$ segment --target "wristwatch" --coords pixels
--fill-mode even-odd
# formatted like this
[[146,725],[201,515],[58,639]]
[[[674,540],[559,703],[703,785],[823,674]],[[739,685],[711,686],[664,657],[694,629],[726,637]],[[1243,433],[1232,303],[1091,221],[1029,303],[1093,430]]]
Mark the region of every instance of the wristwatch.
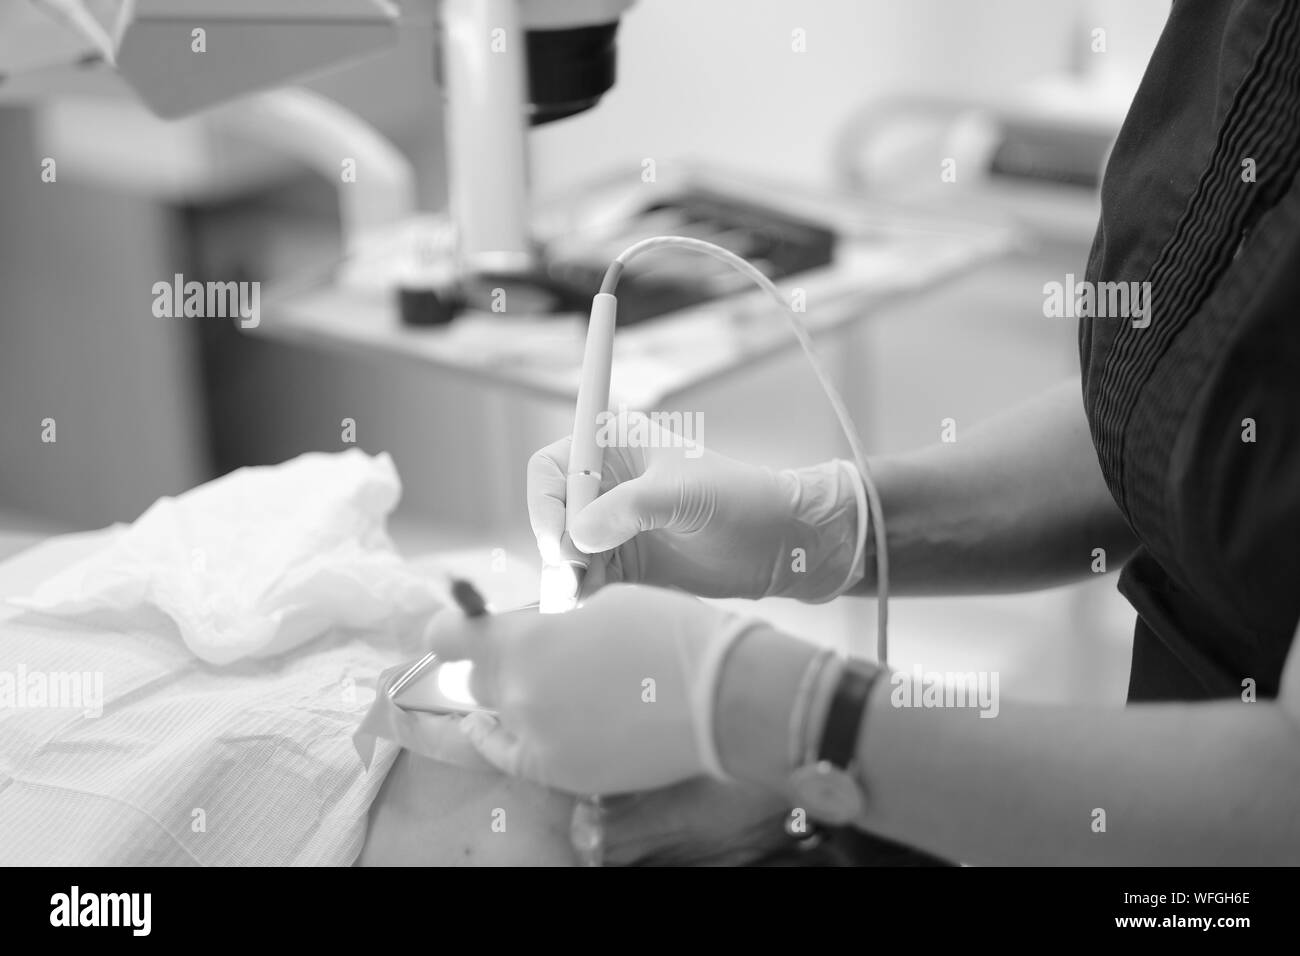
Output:
[[859,818],[865,809],[865,797],[855,774],[856,752],[860,729],[871,689],[884,670],[882,666],[863,660],[849,660],[844,663],[832,694],[824,723],[813,753],[808,754],[805,762],[794,770],[788,780],[793,792],[811,817],[833,825],[845,825]]

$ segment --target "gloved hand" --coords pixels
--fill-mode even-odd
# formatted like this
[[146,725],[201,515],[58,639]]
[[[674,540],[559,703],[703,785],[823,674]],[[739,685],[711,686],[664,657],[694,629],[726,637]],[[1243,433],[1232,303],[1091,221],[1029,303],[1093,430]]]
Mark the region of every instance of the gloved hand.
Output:
[[430,649],[446,660],[472,659],[471,694],[499,715],[471,714],[461,725],[484,758],[504,772],[578,794],[620,793],[669,785],[705,773],[725,779],[714,745],[712,708],[721,660],[739,635],[763,623],[741,618],[683,594],[658,589],[620,585],[605,588],[579,608],[559,616],[526,611],[468,619],[445,614],[431,627]]
[[[776,471],[739,462],[711,451],[688,448],[678,436],[659,428],[642,413],[622,412],[637,428],[620,421],[618,434],[644,436],[636,447],[605,447],[601,495],[577,516],[569,534],[578,549],[593,555],[584,591],[590,593],[607,581],[635,582],[678,588],[706,597],[789,597],[811,602],[824,602],[844,592],[862,577],[867,520],[865,491],[853,465],[839,460],[799,470]],[[565,438],[533,454],[528,467],[528,503],[530,518],[544,563],[557,562],[565,521],[565,484],[571,439]]]

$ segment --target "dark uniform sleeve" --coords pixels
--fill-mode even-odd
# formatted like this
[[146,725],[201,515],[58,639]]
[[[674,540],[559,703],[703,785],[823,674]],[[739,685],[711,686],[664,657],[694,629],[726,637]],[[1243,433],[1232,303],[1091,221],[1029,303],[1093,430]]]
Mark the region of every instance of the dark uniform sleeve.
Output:
[[1103,474],[1142,546],[1121,574],[1120,587],[1138,611],[1129,700],[1186,699],[1239,696],[1247,685],[1263,697],[1275,694],[1300,611],[1300,200],[1300,4],[1275,0],[1178,0],[1116,144],[1103,185],[1103,212],[1088,264],[1087,280],[1148,283],[1152,322],[1145,329],[1115,318],[1083,318],[1079,326],[1084,399]]

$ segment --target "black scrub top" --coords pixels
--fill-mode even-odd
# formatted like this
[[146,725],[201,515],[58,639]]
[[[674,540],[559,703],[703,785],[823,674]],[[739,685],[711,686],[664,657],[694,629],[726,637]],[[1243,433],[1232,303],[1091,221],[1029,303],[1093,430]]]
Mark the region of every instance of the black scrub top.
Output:
[[1102,215],[1086,269],[1089,281],[1151,282],[1150,325],[1140,329],[1124,318],[1081,318],[1079,335],[1085,409],[1106,482],[1141,544],[1122,572],[1118,586],[1138,611],[1129,688],[1129,701],[1240,697],[1249,678],[1261,699],[1273,696],[1300,616],[1300,179],[1300,3],[1295,0],[1174,0],[1171,14],[1109,160],[1102,188]]

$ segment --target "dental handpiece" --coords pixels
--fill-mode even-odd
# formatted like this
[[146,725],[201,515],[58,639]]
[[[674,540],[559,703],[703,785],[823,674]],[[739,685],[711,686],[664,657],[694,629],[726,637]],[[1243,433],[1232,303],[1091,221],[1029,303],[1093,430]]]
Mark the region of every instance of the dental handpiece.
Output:
[[565,530],[561,540],[561,562],[570,571],[570,578],[560,586],[573,593],[563,595],[562,601],[572,608],[580,595],[591,558],[573,544],[569,531],[577,515],[599,495],[603,468],[603,450],[600,438],[604,418],[608,413],[614,332],[616,323],[617,299],[610,293],[598,293],[593,300],[586,337],[583,362],[576,403],[569,463],[566,479]]

